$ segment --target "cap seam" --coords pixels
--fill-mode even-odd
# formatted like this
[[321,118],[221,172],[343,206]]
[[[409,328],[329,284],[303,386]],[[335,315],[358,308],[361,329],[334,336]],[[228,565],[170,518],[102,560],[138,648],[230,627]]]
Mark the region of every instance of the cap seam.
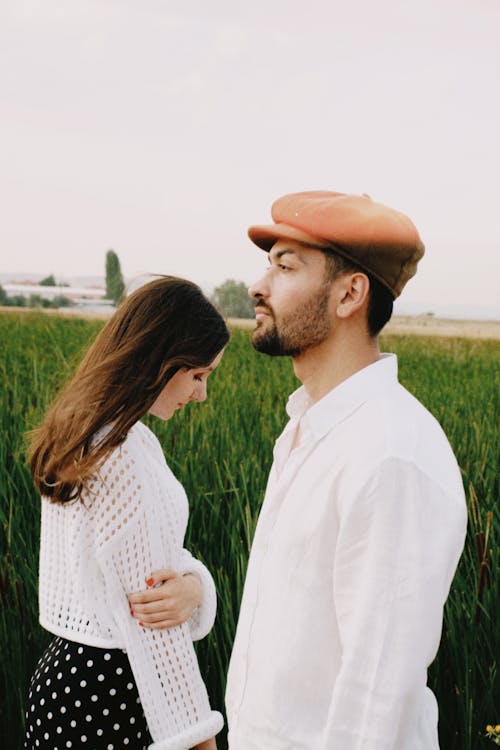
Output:
[[[418,254],[418,250],[415,250],[410,258],[407,259],[402,265],[399,273],[397,277],[395,282],[395,286],[397,287],[404,273],[410,265],[415,265],[416,262],[418,262],[417,256]],[[414,275],[413,273],[410,278]]]

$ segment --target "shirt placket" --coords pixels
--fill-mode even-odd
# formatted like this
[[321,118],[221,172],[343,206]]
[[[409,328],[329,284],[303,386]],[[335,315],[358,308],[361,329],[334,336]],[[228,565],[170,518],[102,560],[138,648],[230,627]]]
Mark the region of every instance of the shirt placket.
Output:
[[245,649],[240,651],[240,662],[242,674],[240,699],[235,712],[236,720],[245,697],[248,681],[248,675],[249,651],[252,632],[259,603],[259,592],[261,585],[262,574],[272,540],[273,532],[289,488],[299,470],[315,447],[314,433],[306,426],[302,425],[302,432],[300,442],[294,449],[290,450],[294,438],[295,430],[291,424],[291,429],[286,431],[278,440],[275,447],[275,463],[273,470],[274,482],[268,488],[266,493],[267,507],[265,514],[260,518],[259,538],[258,542],[260,550],[258,569],[253,572],[254,585],[253,589],[253,607],[245,639]]

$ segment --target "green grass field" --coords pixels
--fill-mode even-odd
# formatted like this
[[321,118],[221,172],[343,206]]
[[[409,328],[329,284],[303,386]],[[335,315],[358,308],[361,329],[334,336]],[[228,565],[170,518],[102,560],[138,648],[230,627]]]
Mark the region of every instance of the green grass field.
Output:
[[[429,676],[440,705],[441,750],[472,750],[493,745],[484,735],[486,725],[500,723],[498,680],[500,601],[498,596],[499,534],[498,481],[500,343],[496,342],[416,337],[384,337],[381,348],[399,354],[400,379],[437,417],[447,434],[460,464],[469,504],[469,534],[447,605],[441,648]],[[219,595],[219,612],[215,629],[197,648],[213,706],[222,709],[225,675],[235,629],[248,554],[272,456],[272,447],[287,418],[284,409],[288,394],[297,386],[289,360],[271,359],[253,352],[247,332],[236,329],[221,366],[209,380],[209,400],[202,406],[193,404],[166,424],[147,418],[163,445],[168,462],[186,488],[192,508],[186,546],[206,563],[214,575]],[[37,624],[37,586],[39,503],[25,461],[25,431],[36,425],[59,386],[68,378],[80,354],[100,328],[103,322],[16,313],[0,315],[0,337],[3,353],[0,364],[0,559],[0,651],[2,656],[0,683],[0,746],[20,750],[26,685],[39,655],[50,638]],[[221,735],[219,747],[225,748],[225,738]]]

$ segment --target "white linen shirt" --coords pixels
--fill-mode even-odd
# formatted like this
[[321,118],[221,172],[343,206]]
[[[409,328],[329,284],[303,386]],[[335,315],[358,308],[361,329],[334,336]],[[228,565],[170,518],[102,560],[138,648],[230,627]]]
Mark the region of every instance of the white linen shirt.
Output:
[[[230,750],[434,750],[438,748],[436,699],[426,685],[427,669],[437,653],[441,632],[443,608],[464,541],[466,526],[466,506],[459,469],[445,435],[434,417],[398,382],[396,356],[383,354],[379,361],[359,371],[312,405],[303,386],[291,396],[287,409],[291,419],[275,445],[274,460],[251,551],[226,692]],[[291,450],[300,423],[300,442]]]

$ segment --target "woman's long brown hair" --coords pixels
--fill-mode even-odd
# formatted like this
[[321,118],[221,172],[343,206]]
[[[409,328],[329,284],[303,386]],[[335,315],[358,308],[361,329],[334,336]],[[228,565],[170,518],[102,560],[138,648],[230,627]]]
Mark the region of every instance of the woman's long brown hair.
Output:
[[[125,299],[94,341],[70,382],[53,404],[40,427],[33,432],[30,450],[30,468],[39,492],[52,500],[64,503],[78,498],[85,484],[112,449],[122,443],[132,425],[146,413],[170,379],[179,369],[207,367],[228,342],[229,332],[222,317],[194,283],[174,277],[163,276],[143,286]],[[94,438],[104,425],[110,428],[97,443]]]

